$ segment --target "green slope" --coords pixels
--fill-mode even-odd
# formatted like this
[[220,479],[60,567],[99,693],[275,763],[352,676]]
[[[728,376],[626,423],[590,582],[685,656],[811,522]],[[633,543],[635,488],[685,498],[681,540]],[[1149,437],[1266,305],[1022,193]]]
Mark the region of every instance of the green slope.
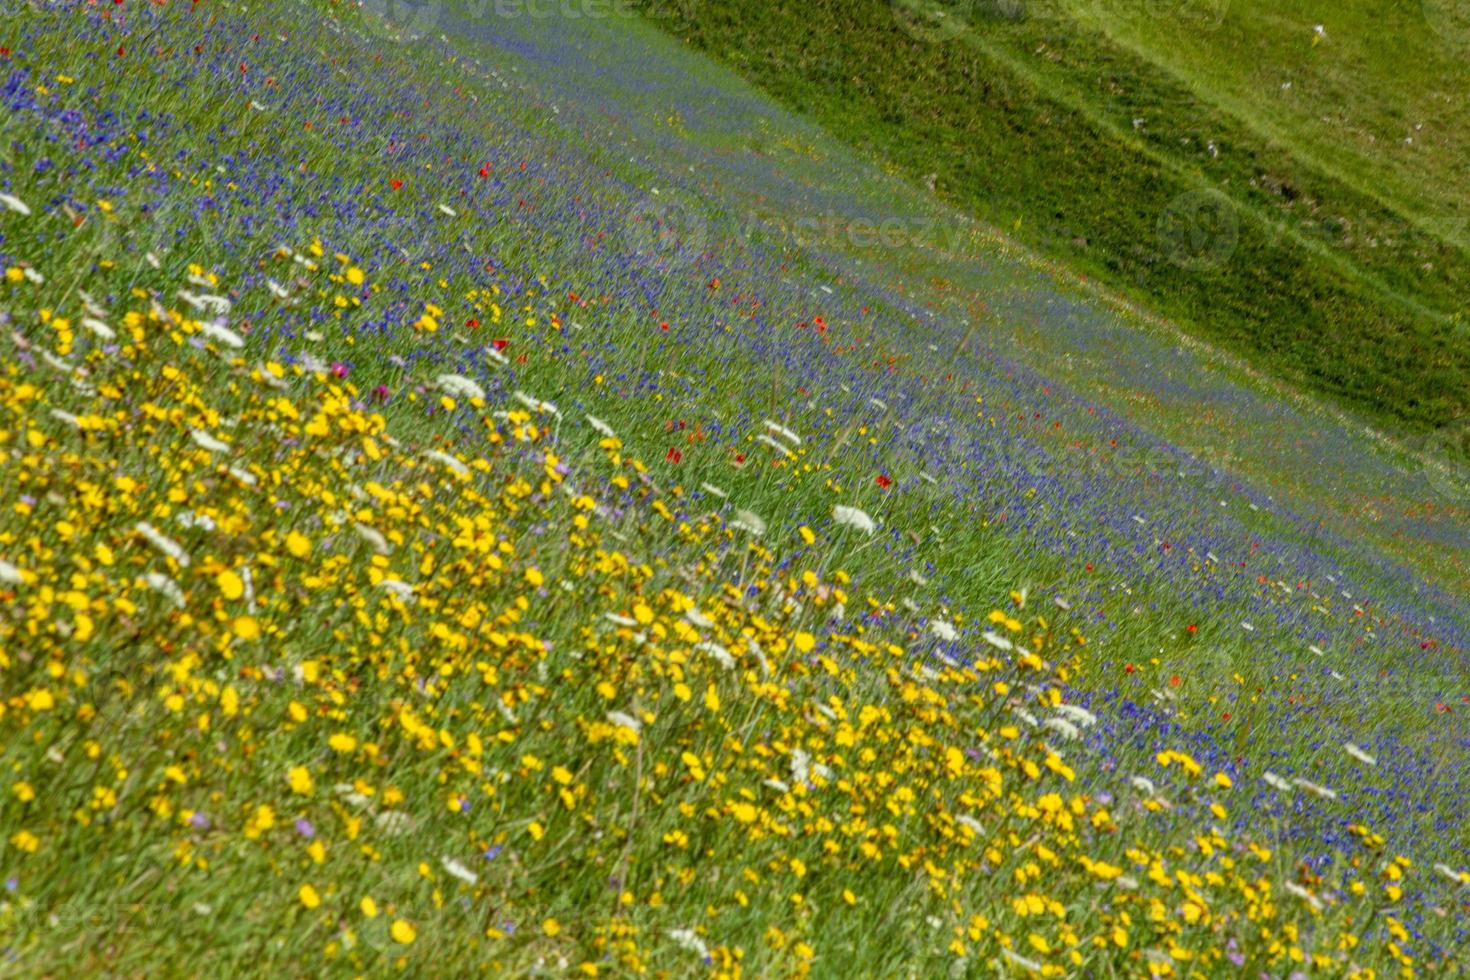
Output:
[[[1063,0],[1043,8],[1013,0],[960,0],[942,20],[931,1],[759,3],[704,0],[657,19],[666,29],[727,63],[788,104],[958,205],[1281,377],[1403,433],[1444,427],[1470,409],[1470,344],[1466,343],[1462,290],[1470,265],[1462,247],[1462,190],[1451,183],[1457,136],[1429,142],[1421,159],[1395,153],[1386,138],[1369,141],[1362,133],[1386,133],[1417,104],[1470,79],[1461,61],[1428,58],[1396,74],[1394,58],[1340,41],[1334,29],[1318,42],[1305,3],[1271,15],[1246,4],[1181,3],[1177,16],[1118,16],[1114,0]],[[1280,68],[1305,94],[1282,106],[1269,100],[1272,58]],[[1358,128],[1311,121],[1335,112],[1358,121]],[[1412,25],[1426,47],[1440,38],[1422,19]],[[1364,29],[1366,14],[1337,20]]]

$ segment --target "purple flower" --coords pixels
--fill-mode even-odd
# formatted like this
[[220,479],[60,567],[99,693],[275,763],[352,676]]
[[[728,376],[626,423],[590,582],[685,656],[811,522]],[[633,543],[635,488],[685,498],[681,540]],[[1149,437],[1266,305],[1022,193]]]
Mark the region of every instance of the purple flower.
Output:
[[190,824],[196,829],[203,830],[208,829],[211,825],[208,817],[201,812],[194,812],[189,819]]
[[502,845],[496,844],[486,848],[483,855],[486,860],[493,860],[504,850]]
[[316,832],[312,823],[305,818],[299,818],[295,823],[295,828],[300,835],[307,839],[313,839]]

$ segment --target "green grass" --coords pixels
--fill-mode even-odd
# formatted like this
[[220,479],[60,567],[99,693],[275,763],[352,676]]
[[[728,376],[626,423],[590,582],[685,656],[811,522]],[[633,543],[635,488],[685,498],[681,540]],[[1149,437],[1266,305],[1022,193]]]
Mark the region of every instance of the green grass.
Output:
[[[901,28],[890,3],[746,4],[709,0],[657,22],[853,145],[896,166],[914,182],[933,174],[937,194],[1074,269],[1087,274],[1296,386],[1320,393],[1396,432],[1418,433],[1444,425],[1470,409],[1470,359],[1464,333],[1462,283],[1469,268],[1455,187],[1452,137],[1434,144],[1432,160],[1413,167],[1390,150],[1346,152],[1342,131],[1296,124],[1305,114],[1359,106],[1354,93],[1374,91],[1398,61],[1376,54],[1363,72],[1366,15],[1338,19],[1348,37],[1311,48],[1311,26],[1277,37],[1301,15],[1253,16],[1244,4],[1230,4],[1223,23],[1185,46],[1174,36],[1194,30],[1189,19],[1112,17],[1108,5],[1069,5],[1013,16],[1023,5],[956,5],[973,12],[966,29],[944,42],[917,39]],[[1301,70],[1303,93],[1285,111],[1270,104],[1258,77],[1250,88],[1229,73],[1257,63],[1269,28],[1272,56],[1289,44],[1304,50],[1281,62],[1283,71]],[[1427,56],[1364,108],[1385,140],[1390,122],[1433,72],[1463,78],[1463,63]],[[1402,17],[1393,24],[1428,46],[1429,28]],[[1437,122],[1435,132],[1453,131],[1452,116]]]
[[[1244,796],[1126,739],[1107,760],[1078,742],[1062,745],[1072,779],[1021,713],[1054,714],[1055,698],[1121,687],[1136,700],[1184,675],[1168,713],[1188,732],[1209,726],[1221,699],[1258,714],[1321,687],[1266,671],[1264,654],[1297,638],[1239,632],[1243,603],[1196,610],[1169,586],[1035,551],[996,520],[1006,501],[924,490],[917,460],[896,452],[877,460],[916,486],[885,495],[855,445],[887,434],[891,413],[834,418],[740,329],[668,353],[641,314],[589,311],[566,298],[584,277],[566,243],[517,218],[437,211],[448,190],[435,172],[412,173],[390,211],[435,214],[353,280],[348,271],[379,245],[375,233],[323,212],[284,239],[250,229],[247,203],[181,237],[155,236],[135,194],[153,159],[179,168],[169,201],[186,213],[199,182],[228,200],[232,175],[213,166],[270,145],[290,154],[293,203],[390,176],[375,153],[341,154],[295,114],[241,111],[234,86],[188,70],[210,12],[170,6],[144,54],[167,65],[163,80],[98,68],[110,51],[66,43],[68,10],[29,11],[15,23],[45,27],[34,49],[65,99],[174,115],[186,131],[100,159],[118,202],[3,215],[6,247],[45,272],[46,284],[7,274],[0,393],[0,555],[22,572],[6,578],[0,626],[0,820],[5,828],[0,971],[19,975],[468,974],[818,974],[994,975],[1015,949],[1064,973],[1135,974],[1176,949],[1213,974],[1229,938],[1252,969],[1285,970],[1290,949],[1260,931],[1298,924],[1333,972],[1396,965],[1383,928],[1393,849],[1432,854],[1433,779],[1406,806],[1411,821],[1324,871],[1330,885],[1361,881],[1317,916],[1279,890],[1299,876],[1278,825],[1231,829],[1207,805],[1244,813]],[[475,129],[489,105],[534,132],[544,153],[567,143],[637,185],[649,172],[471,65],[364,34],[358,13],[267,3],[223,10],[225,64],[244,59],[255,25],[293,23],[283,62],[302,57],[326,94],[336,71],[419,88],[424,105],[395,102],[360,124],[377,136],[413,122]],[[434,365],[394,359],[484,347],[488,335],[458,326],[469,312],[514,336],[517,386],[563,405],[584,400],[621,438],[499,395],[444,407]],[[806,439],[793,458],[755,455],[751,432],[733,433],[668,465],[670,418],[732,418],[771,407]],[[543,281],[496,314],[493,273],[422,268],[420,257],[470,240]],[[862,506],[900,532],[950,589],[947,603],[859,532],[830,524],[833,503]],[[572,321],[590,322],[621,368],[715,381],[642,397],[584,367]],[[206,272],[233,296],[241,349],[210,338],[178,292]],[[35,170],[38,136],[20,116],[0,121],[32,204],[72,188]],[[363,331],[392,301],[394,288],[453,312],[438,330]],[[1292,763],[1354,787],[1387,779],[1304,737],[1291,743]],[[1096,611],[1121,624],[1107,650],[1085,642],[1091,622],[1044,601],[1109,581]],[[967,668],[933,659],[927,619],[967,626]],[[1153,863],[1201,876],[1210,916],[1187,914],[1184,883],[1150,880]],[[117,350],[83,327],[83,292],[112,301]],[[268,366],[283,354],[354,361],[352,379]],[[1343,646],[1326,662],[1366,674],[1396,658]],[[136,529],[143,519],[180,539],[191,560],[170,558]],[[834,773],[793,787],[797,747]],[[1146,772],[1178,809],[1168,811],[1122,779]],[[987,645],[984,628],[1030,646],[1044,661]],[[69,358],[88,373],[26,366],[41,352]],[[733,525],[737,506],[766,518],[758,540]],[[1413,870],[1434,901],[1455,902],[1450,883]],[[1356,705],[1327,700],[1321,720],[1362,721]],[[319,339],[296,330],[316,307],[332,311]],[[609,709],[640,717],[639,738],[606,722]],[[1330,811],[1301,819],[1306,833],[1357,814]],[[711,962],[674,940],[672,930],[696,930]],[[187,598],[179,609],[147,574],[166,574]],[[729,506],[693,494],[705,479],[729,491]],[[1329,943],[1341,931],[1364,939],[1351,956]],[[728,670],[699,641],[719,642],[738,662]],[[816,260],[792,255],[792,276],[818,275]],[[395,393],[384,407],[364,397],[380,379]],[[1324,620],[1352,622],[1343,604],[1325,599]],[[261,273],[287,285],[289,306],[258,281]],[[1270,886],[1280,901],[1251,904],[1242,893]],[[1127,659],[1139,668],[1123,680],[1099,672]],[[231,444],[206,450],[194,429]],[[913,334],[871,335],[886,348]]]

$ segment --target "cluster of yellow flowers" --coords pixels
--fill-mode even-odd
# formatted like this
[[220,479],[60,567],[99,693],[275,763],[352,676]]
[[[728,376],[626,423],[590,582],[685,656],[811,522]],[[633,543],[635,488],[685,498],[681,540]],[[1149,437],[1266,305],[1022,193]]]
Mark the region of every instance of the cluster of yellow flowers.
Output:
[[[480,963],[514,970],[549,964],[581,971],[796,975],[861,956],[877,970],[926,960],[956,976],[999,968],[1058,977],[1115,963],[1135,974],[1214,976],[1233,969],[1357,971],[1360,932],[1377,913],[1392,933],[1386,951],[1406,965],[1401,926],[1388,911],[1408,862],[1376,857],[1382,840],[1363,827],[1364,875],[1343,892],[1284,863],[1278,849],[1228,834],[1230,780],[1176,750],[1159,753],[1153,780],[1107,772],[1080,736],[1096,719],[1062,697],[1081,637],[1056,628],[1017,591],[987,616],[983,645],[959,662],[928,637],[888,623],[891,601],[858,597],[849,574],[827,568],[809,532],[785,546],[715,514],[681,521],[678,488],[660,491],[607,422],[579,427],[534,397],[495,409],[472,378],[438,375],[439,408],[472,434],[396,438],[390,418],[332,372],[265,360],[227,326],[134,289],[124,311],[44,309],[30,280],[9,276],[16,345],[0,370],[0,683],[10,890],[0,923],[14,950],[45,949],[44,918],[23,913],[119,895],[156,916],[231,917],[266,957],[312,950],[342,964]],[[1186,799],[1204,819],[1185,834],[1172,812]],[[261,937],[292,936],[280,953]]]

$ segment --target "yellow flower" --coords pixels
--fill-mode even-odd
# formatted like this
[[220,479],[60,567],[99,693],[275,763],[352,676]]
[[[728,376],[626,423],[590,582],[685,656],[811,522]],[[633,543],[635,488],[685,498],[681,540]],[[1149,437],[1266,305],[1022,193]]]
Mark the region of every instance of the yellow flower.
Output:
[[244,640],[253,640],[259,636],[260,630],[257,622],[252,616],[239,616],[234,620],[233,629],[235,635]]
[[1226,773],[1220,772],[1215,775],[1214,780],[1217,786],[1223,789],[1228,789],[1232,788],[1233,784],[1232,780]]
[[28,831],[22,830],[11,836],[10,843],[18,849],[27,853],[35,853],[39,847],[39,839],[34,835]]
[[216,576],[215,582],[222,595],[228,600],[237,600],[244,594],[244,585],[240,576],[232,570],[225,570]]
[[298,895],[303,906],[309,910],[317,908],[320,904],[321,900],[319,895],[312,885],[308,884],[303,884],[300,889]]
[[390,933],[395,942],[405,945],[412,943],[416,937],[416,930],[414,926],[405,920],[400,919],[394,921],[391,926]]
[[35,799],[35,791],[28,782],[20,781],[14,784],[12,789],[16,797],[23,803],[27,803]]
[[303,795],[308,795],[313,792],[314,784],[308,769],[300,765],[291,769],[288,775],[289,784],[293,792]]
[[814,649],[815,643],[815,639],[810,633],[803,631],[798,631],[794,638],[794,645],[797,650],[802,653],[807,653]]
[[291,555],[297,558],[303,558],[309,555],[312,549],[312,543],[308,538],[298,532],[292,531],[287,534],[285,540],[286,548]]
[[373,898],[369,896],[365,896],[360,900],[359,907],[363,915],[369,919],[374,918],[378,915],[378,908]]
[[542,923],[542,931],[549,937],[556,937],[561,931],[561,927],[558,921],[554,918],[547,918]]

